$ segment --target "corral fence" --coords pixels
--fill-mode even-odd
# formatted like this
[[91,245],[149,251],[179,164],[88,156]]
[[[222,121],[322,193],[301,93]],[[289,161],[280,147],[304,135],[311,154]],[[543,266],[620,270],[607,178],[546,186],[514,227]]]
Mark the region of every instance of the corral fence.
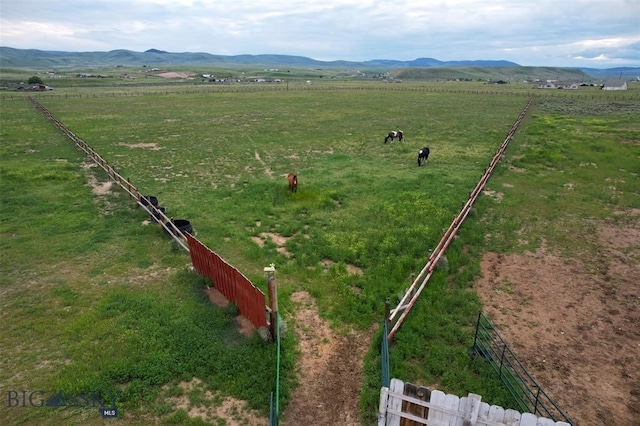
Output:
[[473,357],[479,356],[493,367],[516,402],[521,410],[544,416],[556,420],[562,420],[571,423],[568,417],[547,394],[523,365],[492,323],[481,311],[478,316],[472,352]]
[[447,426],[453,425],[458,426],[570,426],[570,423],[537,416],[532,413],[521,413],[515,410],[489,404],[481,401],[481,396],[471,393],[465,398],[405,382],[395,378],[391,380],[390,387],[381,388],[378,416],[378,426],[405,426],[414,425]]
[[[454,424],[467,425],[500,425],[507,424],[516,426],[570,424],[569,419],[547,395],[521,364],[488,320],[480,312],[472,354],[482,356],[492,364],[522,410],[527,413],[521,414],[509,409],[509,419],[504,418],[504,408],[481,405],[487,409],[485,417],[479,415],[480,397],[472,394],[461,399],[453,395],[446,395],[436,401],[445,405],[434,405],[433,395],[440,397],[441,392],[422,389],[417,394],[414,385],[397,390],[398,379],[390,380],[389,343],[416,302],[435,270],[438,263],[455,236],[503,155],[510,141],[528,112],[533,100],[529,100],[511,128],[476,186],[430,256],[426,264],[407,290],[395,309],[390,311],[388,301],[385,307],[384,330],[381,347],[382,373],[382,384],[378,426],[391,425],[427,424],[433,426]],[[461,401],[472,404],[474,411],[469,413],[469,407],[456,405]],[[431,396],[432,406],[415,396]],[[538,420],[536,413],[546,416]],[[560,423],[555,423],[555,419],[561,419]],[[443,410],[434,410],[434,406]]]
[[142,195],[129,179],[124,178],[121,174],[85,142],[70,130],[47,109],[34,98],[30,96],[31,103],[56,125],[56,126],[74,142],[75,146],[87,154],[90,159],[97,165],[106,172],[109,178],[127,193],[130,197],[135,199],[139,206],[143,209],[160,224],[182,249],[189,250],[185,243],[186,238],[183,232],[164,213],[153,205],[146,196]]
[[280,375],[281,344],[280,339],[280,324],[277,303],[277,294],[274,264],[263,269],[268,279],[269,298],[270,306],[266,305],[265,294],[250,281],[245,275],[203,244],[189,231],[184,232],[154,203],[153,196],[143,196],[133,184],[122,176],[105,160],[85,142],[72,132],[49,111],[35,99],[30,97],[32,104],[46,116],[64,133],[73,141],[75,145],[89,156],[91,160],[105,171],[110,179],[136,200],[137,204],[159,223],[178,244],[189,253],[194,270],[202,276],[210,279],[214,287],[228,300],[236,304],[240,313],[249,320],[258,329],[269,326],[272,340],[276,343],[276,387],[270,398],[270,426],[277,426],[279,419]]
[[[133,184],[122,176],[105,160],[85,142],[72,132],[49,111],[34,98],[28,97],[33,105],[47,117],[64,133],[73,141],[75,145],[89,156],[91,160],[106,172],[110,179],[136,200],[137,204],[146,211],[155,222],[161,225],[174,240],[184,249],[189,252],[194,270],[199,274],[210,279],[216,289],[228,300],[236,304],[240,313],[248,319],[257,329],[270,325],[273,339],[277,344],[276,379],[276,388],[270,399],[270,426],[277,426],[279,415],[280,336],[279,323],[279,318],[277,310],[277,297],[273,265],[269,268],[265,268],[265,272],[269,271],[269,283],[270,307],[265,304],[265,294],[255,286],[251,282],[247,277],[217,254],[207,247],[188,231],[184,232],[170,219],[153,202],[153,196],[143,196]],[[270,314],[270,323],[267,322],[267,314]]]
[[395,309],[391,310],[389,318],[392,327],[386,337],[391,340],[402,324],[408,313],[415,304],[426,285],[433,274],[439,261],[454,238],[471,210],[473,205],[481,193],[490,177],[503,155],[508,145],[527,113],[533,101],[531,97],[509,131],[478,183],[470,194],[468,200],[462,204],[462,208],[442,237],[436,248],[432,251],[426,264],[407,290]]
[[134,185],[120,174],[103,158],[85,142],[71,131],[49,111],[34,98],[30,97],[32,104],[46,116],[64,133],[72,140],[77,147],[88,155],[92,161],[105,171],[109,178],[133,198],[141,208],[145,210],[166,232],[183,249],[190,253],[193,266],[198,273],[211,279],[215,287],[219,291],[230,301],[237,305],[241,314],[250,320],[257,328],[267,325],[266,314],[269,308],[265,304],[265,294],[252,284],[245,276],[215,253],[209,249],[188,232],[184,232],[175,224],[179,221],[172,220],[149,199],[154,197],[142,195]]

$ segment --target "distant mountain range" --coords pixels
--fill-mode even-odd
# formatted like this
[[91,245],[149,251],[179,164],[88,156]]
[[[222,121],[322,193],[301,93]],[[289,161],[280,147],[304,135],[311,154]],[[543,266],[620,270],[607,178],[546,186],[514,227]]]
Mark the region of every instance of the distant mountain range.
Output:
[[492,67],[519,66],[515,63],[506,61],[455,61],[445,62],[430,58],[420,58],[410,61],[405,61],[377,59],[361,62],[342,61],[321,61],[299,56],[271,54],[249,55],[250,54],[228,56],[205,53],[173,53],[155,49],[150,49],[144,52],[137,52],[126,50],[114,50],[106,52],[80,52],[46,51],[31,49],[16,49],[8,47],[0,47],[0,65],[7,68],[42,67],[110,66],[196,65],[213,66],[238,65],[272,66],[357,68],[442,67],[477,66]]
[[[517,63],[500,60],[441,61],[433,58],[420,58],[409,61],[378,59],[356,62],[340,60],[334,61],[321,61],[301,56],[270,54],[251,55],[247,54],[226,56],[199,52],[172,53],[156,49],[150,49],[144,52],[136,52],[122,49],[105,52],[80,52],[46,51],[34,49],[18,49],[7,47],[0,47],[0,66],[4,68],[69,69],[77,69],[90,67],[119,66],[157,66],[181,65],[221,67],[230,66],[259,66],[299,68],[303,67],[324,68],[369,69],[426,68],[489,67],[495,68],[504,67],[521,67]],[[605,69],[585,68],[578,69],[594,78],[634,78],[640,74],[640,68],[630,68],[626,67]]]

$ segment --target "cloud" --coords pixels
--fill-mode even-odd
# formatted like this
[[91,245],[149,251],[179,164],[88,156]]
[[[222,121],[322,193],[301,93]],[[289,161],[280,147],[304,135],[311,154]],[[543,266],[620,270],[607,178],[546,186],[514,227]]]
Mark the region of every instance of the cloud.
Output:
[[611,64],[617,63],[623,65],[626,63],[635,61],[637,63],[640,56],[640,37],[638,40],[618,39],[596,40],[590,40],[582,42],[584,46],[582,49],[574,49],[575,53],[575,58],[580,60],[591,61],[595,63],[601,62]]
[[506,59],[526,65],[573,66],[593,63],[597,57],[600,64],[622,64],[640,66],[640,54],[634,44],[640,40],[640,0],[567,0],[563,2],[542,0],[533,3],[519,0],[455,0],[428,2],[421,0],[268,0],[203,1],[199,0],[69,0],[62,2],[47,0],[0,0],[2,12],[0,20],[0,44],[10,47],[78,51],[125,49],[140,51],[152,48],[176,52],[205,52],[224,55],[274,53],[306,56],[322,60],[414,59],[420,57],[431,57],[442,60],[487,59]]

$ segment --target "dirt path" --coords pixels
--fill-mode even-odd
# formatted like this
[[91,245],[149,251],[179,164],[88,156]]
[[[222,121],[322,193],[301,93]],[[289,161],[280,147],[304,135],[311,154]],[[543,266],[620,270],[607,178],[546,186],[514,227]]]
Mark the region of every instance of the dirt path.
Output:
[[282,414],[280,424],[284,426],[360,426],[358,405],[363,379],[363,360],[366,352],[370,346],[373,330],[364,333],[352,332],[346,335],[337,335],[319,315],[314,299],[306,292],[297,292],[291,295],[296,305],[294,328],[299,340],[301,353],[298,369],[299,385],[293,392],[290,403]]
[[[344,335],[336,334],[320,316],[314,299],[307,292],[301,291],[292,294],[291,298],[295,305],[295,314],[292,323],[299,341],[300,359],[297,369],[299,384],[292,392],[291,399],[287,407],[280,415],[280,426],[359,426],[359,398],[364,376],[363,365],[364,356],[369,348],[375,329],[364,332],[350,332]],[[268,425],[268,419],[258,417],[243,408],[243,402],[226,397],[224,405],[208,413],[190,411],[190,415],[198,415],[210,421],[223,417],[229,426],[252,425]],[[212,288],[206,291],[210,300],[218,306],[225,307],[229,303],[220,292]],[[255,331],[251,323],[239,315],[236,319],[239,331],[250,335]],[[187,389],[192,383],[180,384]],[[233,417],[228,417],[230,413],[235,413]]]
[[561,258],[544,247],[533,253],[506,255],[487,253],[482,262],[483,278],[475,285],[483,302],[485,311],[538,382],[577,426],[592,426],[611,425],[628,426],[640,424],[640,222],[620,228],[607,223],[596,226],[600,259],[587,264],[575,259]]
[[[628,426],[640,424],[640,280],[640,220],[619,228],[611,223],[598,224],[595,237],[600,248],[599,259],[586,264],[576,259],[566,259],[543,247],[534,253],[505,255],[487,252],[482,261],[483,276],[476,284],[476,289],[484,304],[484,312],[490,317],[524,364],[543,388],[577,426]],[[295,292],[291,297],[294,304],[294,319],[289,320],[298,337],[301,353],[297,372],[300,384],[293,390],[290,403],[279,417],[282,426],[360,426],[358,405],[363,378],[363,360],[375,331],[336,334],[319,315],[315,300],[306,292]],[[640,211],[633,211],[632,216],[640,218]]]

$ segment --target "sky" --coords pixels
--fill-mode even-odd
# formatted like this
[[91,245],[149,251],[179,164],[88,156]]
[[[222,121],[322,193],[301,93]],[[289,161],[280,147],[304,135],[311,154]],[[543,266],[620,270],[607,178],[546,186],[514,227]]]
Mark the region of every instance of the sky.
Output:
[[303,56],[322,61],[344,60],[361,61],[376,59],[412,60],[419,58],[433,58],[441,61],[462,60],[506,60],[525,66],[590,67],[595,68],[640,67],[640,0],[320,0],[0,0],[0,46],[24,49],[79,52],[106,51],[124,49],[141,52],[152,48],[172,52],[203,52],[220,55],[259,54],[277,54]]

